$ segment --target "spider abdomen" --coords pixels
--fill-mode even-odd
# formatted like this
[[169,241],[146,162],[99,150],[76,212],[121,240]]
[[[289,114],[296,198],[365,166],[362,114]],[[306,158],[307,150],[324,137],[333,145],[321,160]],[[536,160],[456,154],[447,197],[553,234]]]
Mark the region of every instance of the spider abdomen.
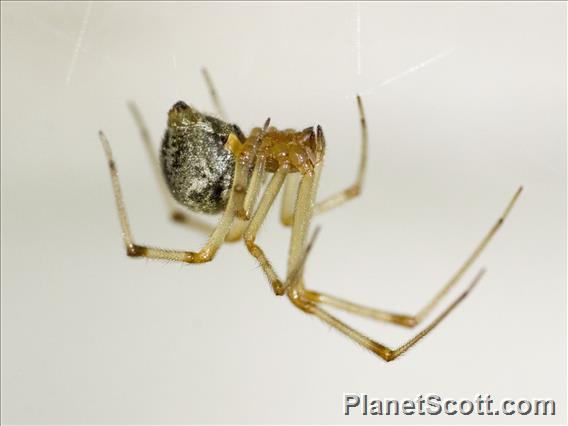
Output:
[[211,213],[216,213],[222,210],[226,205],[231,187],[233,178],[235,160],[233,153],[223,147],[230,133],[234,133],[241,138],[243,134],[238,127],[213,117],[205,115],[184,103],[180,101],[171,108],[168,115],[168,126],[162,142],[161,153],[162,170],[171,193],[178,202],[190,209],[198,212]]

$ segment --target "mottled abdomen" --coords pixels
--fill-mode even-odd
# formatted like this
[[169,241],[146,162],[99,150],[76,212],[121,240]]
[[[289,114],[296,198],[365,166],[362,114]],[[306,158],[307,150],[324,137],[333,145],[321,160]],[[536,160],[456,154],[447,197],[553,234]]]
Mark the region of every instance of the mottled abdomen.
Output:
[[227,202],[232,183],[234,168],[234,158],[232,153],[223,147],[230,133],[235,133],[239,138],[243,138],[242,133],[238,127],[201,113],[182,102],[178,102],[170,110],[168,116],[168,126],[163,139],[161,150],[161,159],[162,169],[168,186],[174,198],[181,204],[194,211],[208,213],[217,213],[225,207]]

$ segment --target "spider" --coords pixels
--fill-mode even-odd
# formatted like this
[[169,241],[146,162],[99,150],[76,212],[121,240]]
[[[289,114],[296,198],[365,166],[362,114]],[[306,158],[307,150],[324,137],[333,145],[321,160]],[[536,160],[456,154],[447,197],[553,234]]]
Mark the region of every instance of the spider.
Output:
[[[248,250],[259,262],[275,295],[287,297],[293,305],[307,314],[313,315],[385,360],[392,361],[408,350],[440,323],[469,293],[486,271],[481,269],[466,289],[450,305],[419,333],[398,348],[392,349],[364,335],[329,313],[324,305],[355,314],[412,328],[420,324],[462,277],[500,228],[522,191],[522,186],[517,190],[501,215],[462,265],[429,302],[416,315],[394,313],[361,305],[327,294],[307,289],[303,277],[303,269],[319,229],[307,238],[312,217],[336,207],[360,195],[366,168],[368,140],[366,120],[361,97],[356,96],[361,130],[361,148],[359,165],[355,181],[351,186],[320,202],[315,202],[318,184],[324,163],[326,141],[320,125],[299,131],[290,129],[280,130],[270,126],[270,119],[245,136],[238,126],[224,121],[225,115],[208,71],[203,69],[204,78],[219,118],[204,114],[180,101],[169,110],[167,126],[162,143],[160,161],[154,151],[149,133],[140,113],[135,104],[129,104],[173,220],[209,233],[209,239],[199,251],[187,251],[158,248],[135,243],[129,225],[116,166],[109,143],[102,130],[99,134],[107,159],[127,256],[169,260],[187,263],[201,263],[211,261],[222,244],[243,239]],[[292,227],[286,278],[280,278],[256,240],[257,235],[280,190],[284,192],[280,215],[282,225]],[[215,228],[190,216],[177,207],[177,203],[196,212],[222,214]],[[273,175],[265,186],[264,178],[269,174]]]

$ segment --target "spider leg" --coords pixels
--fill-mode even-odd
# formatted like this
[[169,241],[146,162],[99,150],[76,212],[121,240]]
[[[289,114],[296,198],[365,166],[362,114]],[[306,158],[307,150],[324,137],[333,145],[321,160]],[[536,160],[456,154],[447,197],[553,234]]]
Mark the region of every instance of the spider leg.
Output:
[[[298,188],[298,194],[294,210],[294,215],[293,219],[288,261],[288,276],[294,275],[297,265],[301,264],[305,260],[306,252],[305,246],[311,220],[313,213],[314,201],[323,166],[323,156],[322,159],[315,167],[313,176],[306,175],[301,178]],[[298,279],[293,281],[292,285],[294,289],[303,289],[303,279]],[[321,135],[320,131],[317,135]]]
[[[301,180],[298,192],[298,197],[294,215],[288,267],[288,277],[286,291],[288,297],[295,306],[305,312],[314,315],[326,323],[335,328],[357,343],[370,350],[387,361],[393,360],[413,346],[439,324],[467,295],[477,283],[485,271],[480,271],[466,290],[448,307],[424,329],[404,344],[394,350],[371,339],[347,325],[320,307],[319,301],[313,301],[309,299],[310,291],[304,289],[304,281],[302,277],[303,267],[313,242],[315,235],[305,249],[304,246],[307,233],[313,212],[312,207],[323,162],[320,162],[316,167],[313,179],[305,175]],[[505,214],[510,210],[509,206]]]
[[317,235],[317,230],[314,234],[310,243],[306,246],[305,241],[309,225],[309,219],[312,214],[313,199],[323,163],[321,160],[316,166],[312,176],[306,175],[302,176],[300,183],[294,216],[294,222],[290,245],[287,277],[284,282],[279,278],[264,252],[255,242],[259,230],[267,214],[283,184],[289,172],[288,166],[281,166],[273,175],[244,234],[244,239],[248,250],[259,262],[276,295],[285,295],[286,289],[295,288],[301,283],[301,276],[304,264],[310,249]]
[[208,234],[215,228],[208,223],[197,218],[190,216],[177,207],[177,203],[172,197],[164,179],[154,147],[152,143],[150,135],[142,115],[134,102],[129,102],[128,106],[139,129],[143,143],[151,163],[156,179],[158,183],[169,213],[170,218],[176,222],[184,224]]
[[338,206],[356,197],[361,193],[362,185],[366,169],[368,142],[368,137],[366,121],[361,97],[357,94],[357,102],[360,119],[361,133],[361,152],[358,171],[355,181],[352,185],[342,191],[327,198],[317,203],[314,207],[314,215],[322,213]]
[[248,171],[238,160],[236,163],[232,189],[228,199],[227,206],[218,223],[205,245],[198,252],[164,249],[138,245],[134,243],[128,220],[121,189],[117,170],[109,143],[105,135],[101,131],[99,134],[105,153],[108,162],[115,199],[122,230],[123,240],[126,247],[127,255],[134,257],[143,257],[176,261],[188,263],[198,263],[207,262],[212,259],[228,233],[236,213],[243,206],[245,195],[245,188],[247,187]]
[[294,208],[295,203],[297,196],[299,180],[299,173],[292,173],[287,176],[285,181],[282,199],[281,209],[280,216],[281,223],[285,226],[291,226],[293,222]]
[[294,305],[306,313],[314,315],[324,322],[328,324],[359,344],[387,361],[392,361],[407,351],[412,347],[420,340],[429,333],[460,303],[469,293],[481,278],[485,271],[482,269],[477,275],[465,291],[447,308],[426,327],[412,338],[394,350],[366,336],[352,328],[323,309],[318,304],[304,298],[304,291],[293,292],[289,292],[289,297]]
[[426,305],[416,315],[406,315],[394,313],[368,307],[347,301],[330,295],[309,290],[306,290],[302,297],[311,302],[325,304],[362,316],[370,317],[377,320],[390,322],[409,327],[413,327],[423,321],[426,316],[435,308],[440,301],[456,284],[479,256],[487,245],[492,239],[504,222],[521,193],[523,187],[520,187],[509,202],[502,214],[476,247],[470,255],[450,279]]
[[202,73],[209,91],[211,97],[217,113],[221,119],[225,120],[226,116],[224,109],[221,103],[214,85],[212,80],[207,69],[204,66],[202,69]]
[[256,202],[265,174],[265,158],[260,158],[257,162],[254,168],[251,176],[248,190],[245,197],[243,209],[239,214],[237,211],[237,216],[230,231],[226,237],[226,241],[231,242],[238,241],[242,236],[245,231],[250,219],[252,209]]
[[244,235],[244,240],[248,250],[259,262],[263,269],[270,283],[275,294],[280,295],[284,294],[284,284],[279,278],[263,251],[255,242],[257,234],[269,210],[273,203],[276,196],[280,190],[289,170],[287,166],[282,166],[276,171],[268,184],[255,212],[250,221]]

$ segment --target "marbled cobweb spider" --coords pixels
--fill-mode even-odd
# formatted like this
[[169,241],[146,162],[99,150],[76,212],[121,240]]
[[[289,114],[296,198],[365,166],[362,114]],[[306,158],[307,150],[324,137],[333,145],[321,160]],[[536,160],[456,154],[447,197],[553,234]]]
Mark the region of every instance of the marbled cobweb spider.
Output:
[[[212,260],[220,246],[225,242],[243,239],[248,250],[260,263],[275,295],[288,297],[292,304],[304,312],[315,316],[387,361],[393,360],[406,351],[427,334],[451,312],[466,296],[483,275],[483,269],[478,273],[465,291],[425,328],[402,346],[391,349],[364,335],[329,313],[323,306],[327,305],[355,314],[412,328],[421,323],[466,272],[500,228],[520,194],[523,187],[518,189],[499,218],[459,269],[428,303],[416,315],[402,315],[364,306],[306,288],[303,277],[304,265],[317,234],[317,229],[309,241],[307,237],[312,217],[343,204],[360,194],[365,173],[367,154],[367,127],[361,98],[356,96],[361,128],[361,148],[360,161],[355,182],[346,189],[320,202],[316,202],[317,189],[324,162],[326,143],[321,126],[309,127],[300,131],[271,127],[269,118],[262,127],[254,128],[247,137],[236,125],[225,122],[222,108],[208,73],[204,70],[204,76],[219,118],[204,114],[180,101],[170,109],[159,161],[152,145],[148,131],[137,108],[131,103],[130,108],[136,121],[173,219],[209,233],[209,239],[199,251],[180,251],[136,244],[130,230],[116,167],[107,138],[101,131],[100,136],[107,158],[126,251],[129,256],[168,260],[189,263],[200,263]],[[280,216],[282,224],[292,228],[286,279],[281,279],[274,270],[264,252],[255,241],[260,228],[281,189],[284,193]],[[214,229],[207,224],[187,215],[176,207],[176,202],[192,210],[205,213],[222,213]],[[267,174],[273,175],[266,185],[262,182]]]

